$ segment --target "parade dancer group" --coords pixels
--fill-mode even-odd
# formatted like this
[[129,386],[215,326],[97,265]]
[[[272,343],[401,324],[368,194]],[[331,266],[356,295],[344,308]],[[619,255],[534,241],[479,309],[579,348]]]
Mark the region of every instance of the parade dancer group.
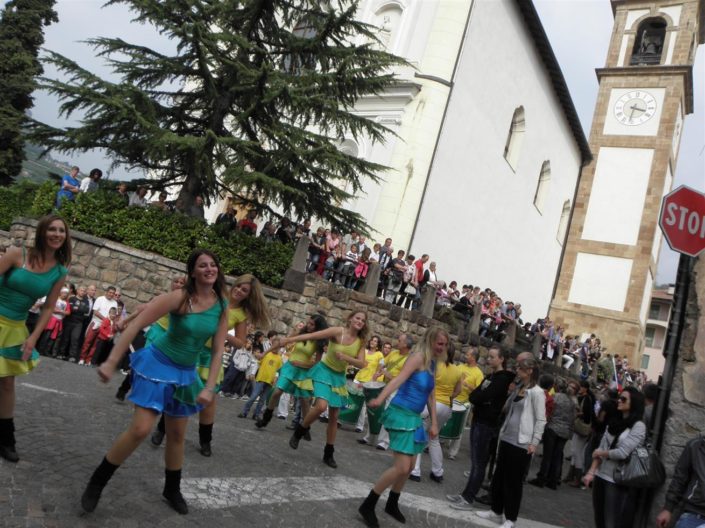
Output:
[[[248,321],[263,329],[271,323],[259,281],[252,275],[241,275],[227,294],[223,272],[216,254],[200,248],[188,256],[186,276],[174,279],[172,290],[137,308],[121,327],[122,333],[107,359],[97,370],[101,382],[109,382],[141,329],[150,327],[144,347],[129,354],[130,378],[118,391],[118,399],[126,398],[135,405],[131,423],[115,440],[89,479],[80,501],[85,512],[95,511],[103,491],[115,472],[151,433],[153,444],[159,445],[166,437],[164,499],[181,515],[189,511],[180,489],[186,427],[189,416],[199,414],[200,454],[210,456],[216,405],[214,396],[223,377],[221,362],[225,343],[237,348],[245,347]],[[39,361],[35,346],[48,321],[67,275],[71,257],[71,242],[68,225],[61,217],[51,215],[39,220],[33,247],[11,247],[0,259],[0,456],[11,462],[18,462],[14,433],[15,377],[30,372]],[[379,396],[367,402],[370,408],[382,407],[391,398],[381,418],[394,456],[393,464],[379,478],[358,511],[368,527],[379,527],[374,508],[381,494],[390,487],[385,511],[399,522],[406,522],[399,508],[399,496],[429,438],[435,441],[439,431],[439,410],[446,416],[449,401],[436,402],[435,385],[439,375],[450,398],[457,393],[458,380],[443,375],[448,361],[449,335],[440,327],[431,327],[413,350],[374,374],[376,378],[397,369]],[[329,414],[322,462],[333,468],[338,467],[334,457],[339,411],[349,403],[345,377],[349,365],[362,370],[367,364],[365,346],[369,333],[368,316],[363,310],[350,313],[344,326],[329,327],[323,315],[314,315],[290,336],[273,338],[272,348],[292,346],[288,362],[283,365],[263,416],[255,423],[259,429],[267,426],[283,393],[298,399],[303,419],[297,424],[288,444],[297,450],[301,439],[311,440],[310,428],[326,410]],[[25,325],[28,311],[39,297],[47,297],[34,330],[30,334]],[[160,425],[153,431],[161,414]]]

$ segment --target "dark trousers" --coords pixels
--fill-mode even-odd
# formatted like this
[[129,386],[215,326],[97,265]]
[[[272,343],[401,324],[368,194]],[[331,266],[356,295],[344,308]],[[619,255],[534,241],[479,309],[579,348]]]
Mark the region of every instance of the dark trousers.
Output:
[[225,374],[221,387],[221,392],[228,394],[235,394],[242,395],[241,389],[246,378],[246,372],[238,369],[234,367],[230,367]]
[[530,457],[526,449],[521,448],[500,440],[496,466],[492,480],[491,487],[492,511],[497,514],[504,514],[507,520],[514,522],[517,520],[522,497],[523,485],[523,479]]
[[616,485],[603,479],[598,476],[594,478],[592,485],[593,489],[592,499],[596,528],[613,528],[630,527],[632,524],[634,513],[633,503],[635,502],[636,494],[632,497],[630,492],[635,491],[625,487]]
[[83,328],[83,322],[75,322],[67,321],[64,325],[61,339],[59,347],[59,355],[72,358],[73,358],[78,362],[80,351],[81,340]]
[[537,478],[550,485],[558,485],[560,481],[563,459],[563,453],[565,444],[567,440],[560,437],[551,429],[546,428],[542,439],[544,448],[541,466]]
[[484,479],[487,464],[490,454],[490,450],[492,438],[495,433],[495,427],[480,423],[473,423],[470,432],[471,456],[471,471],[465,488],[461,495],[469,502],[473,502],[479,490]]
[[91,364],[97,365],[101,365],[108,357],[112,349],[113,345],[112,339],[105,340],[97,337],[96,342],[95,353]]

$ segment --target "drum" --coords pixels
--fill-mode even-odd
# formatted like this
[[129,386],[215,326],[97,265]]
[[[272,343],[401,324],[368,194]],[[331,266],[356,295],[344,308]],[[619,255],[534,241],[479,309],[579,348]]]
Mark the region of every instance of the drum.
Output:
[[349,379],[346,384],[348,392],[348,405],[345,407],[340,409],[339,418],[338,418],[341,423],[356,425],[361,411],[365,401],[365,397],[358,384],[354,383]]
[[[382,425],[381,419],[385,406],[381,405],[376,408],[368,408],[368,418],[370,433],[376,435],[380,432]],[[383,382],[371,381],[363,384],[363,389],[365,401],[369,401],[377,397],[382,391],[386,384]]]
[[439,437],[443,439],[448,439],[452,440],[461,438],[468,413],[470,408],[469,404],[462,404],[454,402],[452,408],[452,414],[450,418],[439,433]]

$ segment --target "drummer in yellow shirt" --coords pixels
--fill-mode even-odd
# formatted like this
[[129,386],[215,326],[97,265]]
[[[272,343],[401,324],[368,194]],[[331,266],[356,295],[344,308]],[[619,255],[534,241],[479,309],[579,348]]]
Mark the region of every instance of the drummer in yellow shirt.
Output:
[[[397,349],[391,351],[379,364],[377,371],[372,378],[378,381],[383,381],[387,384],[398,375],[406,361],[414,344],[412,337],[402,333],[397,340]],[[376,448],[379,450],[387,450],[389,446],[389,435],[383,426],[377,437],[377,444]],[[357,439],[359,444],[370,444],[370,434],[368,429],[368,433],[362,438]],[[389,402],[394,395],[388,399]]]
[[[374,375],[377,371],[380,361],[384,359],[384,354],[380,351],[381,339],[377,336],[373,336],[368,342],[365,354],[366,367],[358,371],[354,379],[355,383],[361,388],[364,383],[373,381]],[[367,420],[366,404],[361,409],[356,426],[355,430],[358,434],[363,431]]]
[[[461,391],[455,399],[456,402],[465,405],[469,405],[469,395],[476,387],[480,386],[485,377],[477,364],[479,357],[479,351],[477,346],[471,345],[466,349],[465,356],[465,363],[461,363],[456,366],[462,374],[461,381]],[[462,437],[450,441],[449,446],[449,459],[454,460],[458,453],[461,445]]]
[[[453,400],[460,393],[462,374],[458,367],[452,363],[454,352],[449,345],[447,362],[436,365],[435,382],[435,389],[436,413],[438,430],[440,431],[452,415]],[[432,463],[430,477],[434,481],[440,484],[443,480],[443,453],[438,436],[430,439],[428,448]],[[421,481],[421,454],[416,459],[415,467],[410,474],[409,479],[417,482]],[[424,427],[428,430],[431,424],[428,409],[425,409],[422,415],[424,419]]]

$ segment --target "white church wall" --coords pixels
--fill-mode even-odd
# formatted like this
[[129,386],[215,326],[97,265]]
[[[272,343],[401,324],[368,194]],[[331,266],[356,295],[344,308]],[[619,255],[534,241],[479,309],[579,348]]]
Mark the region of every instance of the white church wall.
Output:
[[577,253],[575,269],[568,298],[569,302],[618,311],[624,311],[633,262],[631,259],[584,253]]
[[[476,2],[474,8],[446,117],[411,249],[414,254],[428,253],[437,262],[440,279],[494,288],[504,299],[521,302],[527,320],[545,315],[548,309],[562,248],[556,238],[564,202],[572,199],[580,168],[580,153],[548,75],[522,17],[512,2]],[[525,107],[526,131],[515,173],[503,155],[513,113],[518,106]],[[550,160],[551,179],[542,214],[533,204],[542,164]]]

